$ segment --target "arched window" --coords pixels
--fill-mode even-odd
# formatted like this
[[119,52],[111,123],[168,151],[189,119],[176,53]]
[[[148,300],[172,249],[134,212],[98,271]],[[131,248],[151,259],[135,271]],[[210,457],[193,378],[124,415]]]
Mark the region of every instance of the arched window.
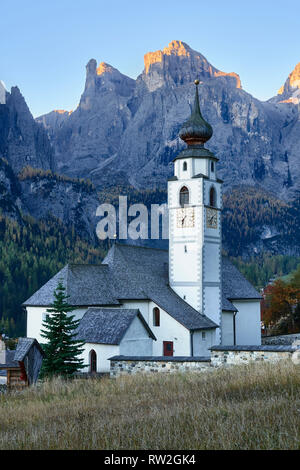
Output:
[[186,171],[187,169],[187,162],[183,162],[183,171]]
[[97,371],[97,355],[95,351],[93,350],[91,350],[90,353],[90,372],[92,373],[96,373]]
[[211,172],[214,172],[214,163],[215,162],[211,161]]
[[209,199],[209,205],[212,207],[216,207],[216,191],[214,187],[213,186],[210,188]]
[[160,309],[158,307],[154,307],[156,308],[153,308],[153,326],[160,326]]
[[180,193],[180,206],[182,206],[182,207],[189,204],[189,192],[187,188],[185,186],[181,188]]

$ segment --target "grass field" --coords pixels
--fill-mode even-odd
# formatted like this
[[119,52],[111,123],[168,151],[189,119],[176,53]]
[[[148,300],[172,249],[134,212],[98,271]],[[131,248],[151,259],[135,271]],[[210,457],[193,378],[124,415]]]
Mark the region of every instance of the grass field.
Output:
[[300,449],[300,366],[296,366],[290,361],[274,365],[263,363],[197,373],[126,376],[114,380],[109,378],[81,380],[66,382],[57,379],[29,389],[0,396],[0,449],[105,449],[109,450],[126,449],[188,450],[203,449]]

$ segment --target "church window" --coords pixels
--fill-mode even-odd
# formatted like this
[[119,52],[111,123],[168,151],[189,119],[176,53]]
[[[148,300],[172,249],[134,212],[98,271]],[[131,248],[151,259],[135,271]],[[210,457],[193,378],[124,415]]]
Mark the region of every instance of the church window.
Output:
[[187,162],[183,162],[183,171],[187,171]]
[[211,165],[211,171],[214,172],[214,163],[212,160]]
[[184,245],[184,252],[187,253],[187,247],[188,246]]
[[156,306],[153,310],[153,326],[160,326],[160,309],[157,307]]
[[212,207],[216,207],[216,191],[214,187],[213,186],[210,188],[209,199],[209,205]]
[[189,204],[189,192],[187,188],[185,186],[181,188],[180,193],[180,206],[184,207],[184,206]]
[[202,341],[205,341],[206,339],[206,333],[204,332],[202,332]]
[[90,372],[92,373],[96,373],[97,371],[97,355],[95,351],[93,350],[91,350],[90,353]]

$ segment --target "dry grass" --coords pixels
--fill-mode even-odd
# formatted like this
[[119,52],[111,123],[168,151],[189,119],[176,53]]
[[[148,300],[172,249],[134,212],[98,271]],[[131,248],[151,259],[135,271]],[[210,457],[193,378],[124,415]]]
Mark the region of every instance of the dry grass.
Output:
[[56,380],[24,391],[0,397],[0,449],[161,449],[300,449],[300,368],[291,362],[272,365],[263,363],[208,372],[166,375],[128,376],[117,379],[81,380],[70,382]]

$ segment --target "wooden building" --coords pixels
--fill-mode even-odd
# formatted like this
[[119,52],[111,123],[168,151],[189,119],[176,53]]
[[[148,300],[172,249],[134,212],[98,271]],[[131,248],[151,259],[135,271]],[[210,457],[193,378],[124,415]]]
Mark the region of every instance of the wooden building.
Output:
[[30,338],[19,338],[16,350],[5,350],[2,346],[0,357],[0,370],[6,370],[7,374],[7,388],[21,388],[33,384],[37,381],[44,355],[43,351],[36,339]]

